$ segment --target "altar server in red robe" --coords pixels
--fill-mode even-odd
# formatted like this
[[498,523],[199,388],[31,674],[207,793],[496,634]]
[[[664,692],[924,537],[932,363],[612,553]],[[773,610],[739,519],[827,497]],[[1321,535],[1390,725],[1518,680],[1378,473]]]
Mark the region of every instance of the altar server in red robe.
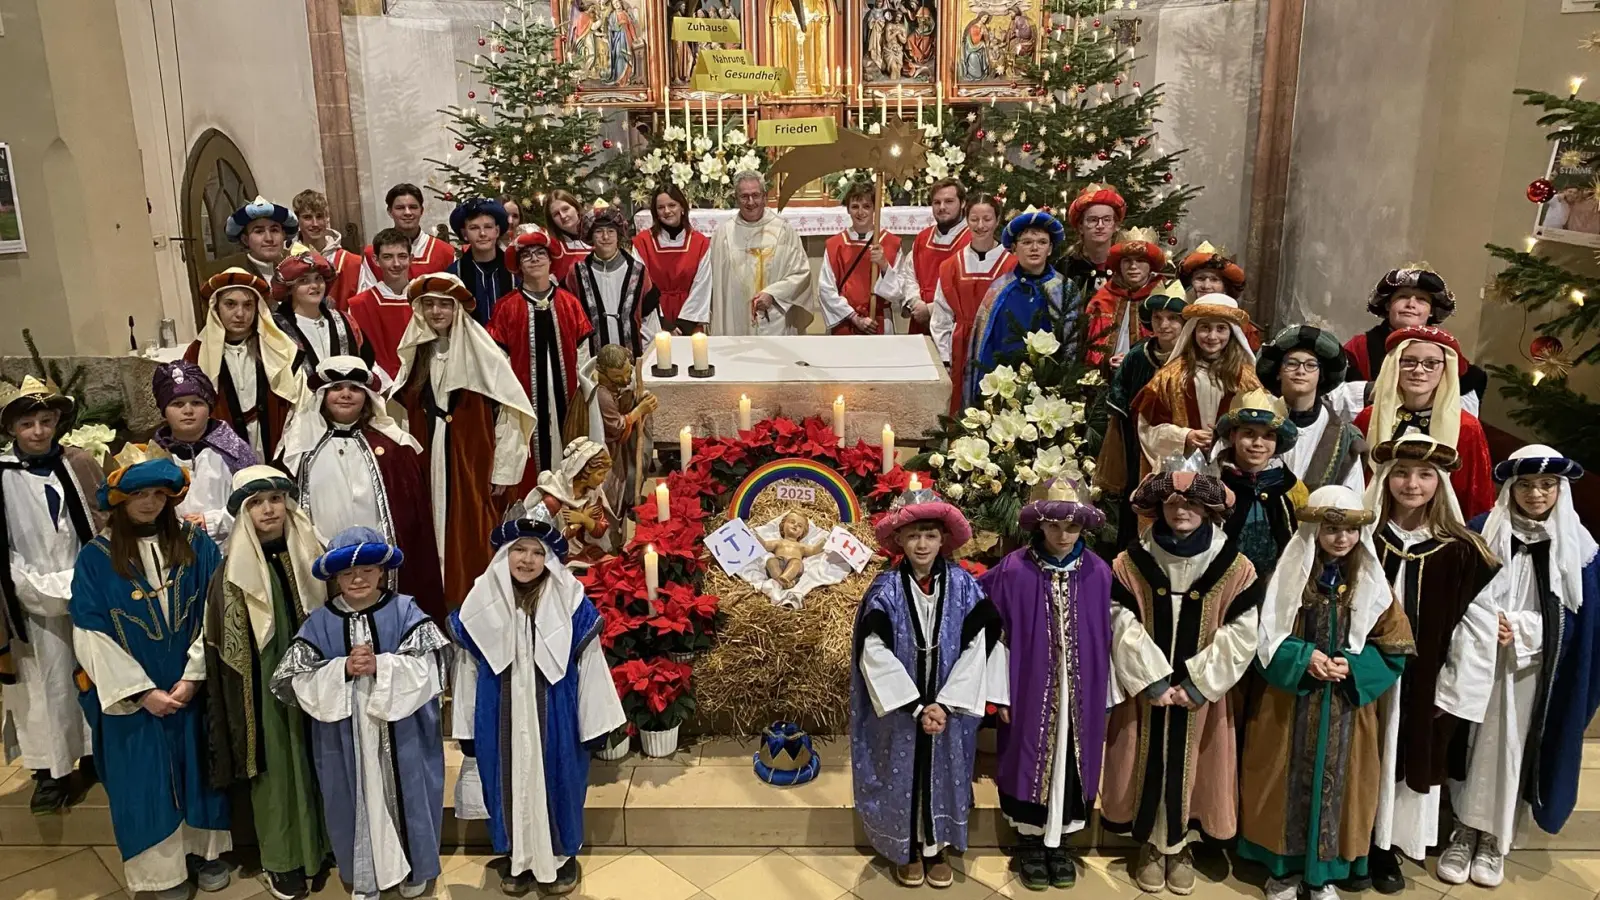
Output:
[[972,326],[977,310],[994,281],[1015,267],[1015,257],[997,242],[999,204],[991,194],[982,193],[974,196],[967,205],[966,229],[969,239],[959,254],[953,255],[940,266],[930,325],[933,338],[943,360],[950,369],[952,386],[949,411],[952,416],[959,414]]
[[906,285],[903,308],[910,320],[909,332],[915,334],[929,334],[941,269],[946,261],[957,256],[972,238],[965,219],[966,205],[966,189],[957,179],[947,178],[935,182],[930,189],[930,207],[935,223],[923,229],[913,239],[909,263],[915,283]]
[[652,199],[652,227],[636,235],[633,240],[634,252],[643,262],[650,279],[659,294],[659,314],[662,328],[676,334],[686,334],[704,330],[710,318],[711,276],[709,261],[710,239],[694,230],[690,225],[687,200],[677,185],[667,184],[656,189]]
[[564,283],[570,269],[588,255],[593,250],[583,238],[583,208],[576,196],[567,191],[558,189],[550,192],[545,201],[545,220],[547,229],[553,240],[549,247],[552,275],[558,284]]
[[398,345],[413,316],[411,304],[406,300],[405,291],[410,281],[410,242],[399,229],[387,228],[374,235],[372,246],[377,257],[381,281],[356,294],[350,301],[350,319],[360,330],[372,348],[374,364],[392,378],[399,369]]
[[537,227],[519,232],[505,252],[505,265],[521,275],[522,287],[498,300],[488,333],[509,354],[510,367],[529,402],[536,426],[530,433],[530,447],[525,471],[519,474],[517,494],[523,496],[536,485],[538,474],[560,459],[563,446],[562,427],[578,387],[577,372],[590,357],[589,340],[594,330],[579,300],[554,282],[551,274],[553,237]]
[[[387,210],[394,226],[408,239],[411,258],[409,275],[413,278],[444,271],[454,263],[457,253],[452,245],[429,234],[421,225],[424,201],[421,188],[409,183],[399,183],[390,188],[385,197]],[[382,278],[375,245],[369,245],[364,252],[367,270],[362,279],[362,288],[369,287]]]
[[304,375],[295,365],[298,347],[275,323],[267,304],[269,288],[265,280],[241,268],[231,268],[212,276],[201,286],[200,296],[210,309],[200,334],[185,351],[184,359],[199,365],[218,391],[211,418],[228,423],[264,459],[275,459],[287,414],[305,391]]
[[290,204],[299,224],[299,241],[322,256],[332,266],[333,274],[327,286],[327,297],[340,313],[348,313],[350,299],[360,290],[360,274],[363,264],[362,258],[341,246],[342,234],[330,226],[331,219],[328,200],[322,192],[309,188],[296,195]]
[[446,606],[456,608],[490,559],[483,539],[501,520],[506,489],[522,480],[535,421],[527,396],[500,347],[469,314],[474,298],[456,276],[441,273],[413,279],[406,292],[416,312],[399,346],[398,399],[408,412],[409,431],[423,447],[438,550],[443,561]]
[[882,231],[874,238],[872,232],[876,201],[874,187],[870,183],[854,182],[845,193],[843,202],[849,212],[851,223],[848,229],[829,238],[825,244],[824,259],[819,271],[819,299],[830,333],[837,335],[893,334],[893,310],[904,295],[905,287],[899,265],[901,242],[898,236]]

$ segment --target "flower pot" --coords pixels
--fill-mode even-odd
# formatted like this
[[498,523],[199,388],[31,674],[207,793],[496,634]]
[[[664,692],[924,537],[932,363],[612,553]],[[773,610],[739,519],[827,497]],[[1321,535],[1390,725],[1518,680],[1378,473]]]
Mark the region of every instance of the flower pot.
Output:
[[603,748],[594,752],[594,758],[605,761],[615,761],[623,759],[627,756],[631,748],[631,740],[624,738],[612,746]]
[[660,758],[671,756],[678,748],[679,726],[675,726],[663,731],[655,731],[640,729],[639,733],[643,752],[647,757]]
[[690,664],[695,660],[698,655],[695,651],[675,651],[667,654],[669,660],[675,663],[684,664]]

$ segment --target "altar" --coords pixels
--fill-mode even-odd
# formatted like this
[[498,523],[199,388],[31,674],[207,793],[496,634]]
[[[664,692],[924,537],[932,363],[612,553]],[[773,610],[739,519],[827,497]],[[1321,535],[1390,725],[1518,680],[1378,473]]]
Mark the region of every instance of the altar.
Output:
[[[828,237],[843,231],[849,224],[848,210],[837,204],[826,206],[791,206],[779,211],[778,215],[802,237]],[[896,235],[914,235],[935,222],[928,206],[885,206],[881,213],[881,225],[884,230]],[[738,209],[697,209],[690,210],[690,223],[694,230],[709,236],[720,226],[738,214]],[[649,229],[653,223],[649,209],[640,209],[634,216],[635,227],[641,231]]]
[[831,422],[836,399],[844,398],[844,436],[849,443],[861,439],[874,444],[881,440],[883,425],[890,424],[901,443],[912,442],[937,425],[939,415],[947,412],[951,380],[930,337],[919,335],[851,336],[816,335],[812,336],[708,336],[708,357],[716,373],[710,378],[694,378],[687,373],[692,356],[691,336],[673,337],[671,357],[678,367],[677,376],[664,378],[652,374],[656,354],[653,344],[641,362],[644,387],[659,396],[660,406],[647,421],[653,441],[675,446],[682,428],[688,426],[697,437],[737,435],[741,395],[750,398],[752,422],[780,415],[797,420],[816,414]]

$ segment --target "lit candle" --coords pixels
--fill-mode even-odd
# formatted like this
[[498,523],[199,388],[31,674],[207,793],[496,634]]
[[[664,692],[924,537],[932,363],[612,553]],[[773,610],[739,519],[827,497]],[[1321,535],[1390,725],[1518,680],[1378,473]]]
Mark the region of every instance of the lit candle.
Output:
[[709,140],[709,128],[710,122],[708,112],[708,102],[705,93],[702,93],[700,99],[702,132],[702,136]]
[[670,91],[663,88],[663,107],[664,119],[663,130],[671,127],[671,114]]
[[919,94],[915,99],[917,123],[920,127],[923,123],[923,99]]
[[840,446],[844,445],[845,411],[845,404],[842,395],[838,395],[832,406],[832,427],[836,434]]
[[652,544],[647,546],[644,556],[645,575],[648,599],[653,609],[659,588],[659,556]]
[[690,426],[683,426],[680,431],[679,438],[680,460],[680,467],[681,471],[687,471],[692,457],[692,431]]
[[908,480],[908,491],[917,491],[922,489],[923,485],[917,473],[911,473]]
[[683,127],[685,134],[685,140],[686,146],[692,139],[692,128],[691,107],[689,98],[685,97],[683,102],[684,104],[684,114]]
[[707,336],[702,332],[696,332],[691,337],[694,368],[704,370],[709,367]]
[[655,496],[657,508],[656,521],[661,522],[669,521],[670,515],[669,489],[665,481],[659,481],[655,489]]
[[722,97],[719,97],[717,105],[718,150],[723,149],[725,140],[724,136],[724,128],[723,113],[724,101]]
[[936,126],[942,135],[943,127],[944,98],[942,86],[942,79],[936,83]]
[[882,429],[881,442],[881,472],[886,473],[893,469],[895,457],[895,435],[890,423],[885,423]]
[[654,339],[656,356],[656,366],[663,369],[670,368],[672,364],[672,337],[669,332],[663,331],[657,333]]
[[904,119],[904,85],[896,87],[897,101],[896,110],[898,119]]
[[865,92],[863,86],[858,83],[857,88],[858,114],[857,119],[858,127],[864,129],[866,123],[865,100]]
[[749,129],[748,110],[748,94],[741,94],[741,129]]
[[738,426],[740,431],[748,431],[752,429],[751,416],[751,402],[747,395],[741,394],[738,410]]
[[1569,84],[1570,89],[1569,94],[1575,98],[1586,79],[1582,76],[1575,76],[1570,79]]

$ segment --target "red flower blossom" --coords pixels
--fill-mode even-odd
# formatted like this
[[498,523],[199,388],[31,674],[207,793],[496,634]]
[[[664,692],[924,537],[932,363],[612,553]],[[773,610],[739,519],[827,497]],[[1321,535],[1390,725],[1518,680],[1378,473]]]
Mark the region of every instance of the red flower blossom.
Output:
[[630,693],[646,691],[651,682],[653,671],[651,664],[641,660],[627,660],[611,669],[614,684],[620,697]]
[[839,448],[836,454],[837,467],[844,475],[867,476],[878,473],[881,468],[882,451],[880,446],[869,445],[859,440],[855,445]]
[[877,478],[874,488],[868,494],[868,498],[895,497],[902,493],[908,488],[910,474],[901,465],[896,465],[889,472],[880,474]]
[[988,571],[988,567],[980,562],[969,559],[961,559],[957,563],[970,574],[974,577],[980,577]]

